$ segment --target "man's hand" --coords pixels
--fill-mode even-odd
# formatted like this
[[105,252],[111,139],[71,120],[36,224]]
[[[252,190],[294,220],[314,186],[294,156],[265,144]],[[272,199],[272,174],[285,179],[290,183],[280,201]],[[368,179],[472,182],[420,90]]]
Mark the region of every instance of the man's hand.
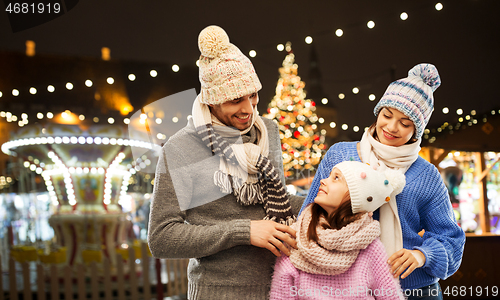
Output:
[[401,280],[405,278],[409,275],[417,268],[422,267],[425,263],[425,256],[420,250],[415,250],[401,249],[395,253],[389,258],[388,262],[391,267],[391,273],[396,278],[401,275],[402,272],[406,270],[406,272],[401,276]]
[[273,221],[265,220],[255,220],[251,221],[250,238],[251,244],[255,246],[268,249],[277,256],[281,256],[280,250],[289,256],[291,251],[282,243],[286,243],[297,250],[297,242],[295,241],[296,233],[291,227]]

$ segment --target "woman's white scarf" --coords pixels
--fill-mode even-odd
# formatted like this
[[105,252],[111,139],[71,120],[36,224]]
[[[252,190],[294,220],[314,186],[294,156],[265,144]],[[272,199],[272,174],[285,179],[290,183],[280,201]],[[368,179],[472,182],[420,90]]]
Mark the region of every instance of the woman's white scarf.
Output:
[[[407,144],[397,147],[385,145],[376,140],[373,136],[374,129],[365,131],[359,145],[361,160],[382,172],[388,168],[399,170],[405,173],[412,164],[417,160],[420,149],[420,145],[421,139],[411,144]],[[381,205],[380,211],[381,240],[387,252],[388,256],[403,248],[402,231],[395,196],[389,200],[389,205]]]
[[[195,129],[204,142],[214,153],[220,156],[219,170],[214,175],[214,183],[220,188],[221,192],[228,194],[233,193],[241,205],[263,204],[266,211],[266,219],[289,225],[295,221],[285,187],[276,171],[268,159],[269,151],[269,145],[267,128],[254,106],[251,124],[248,129],[241,131],[225,125],[211,113],[208,105],[201,103],[199,94],[193,105],[192,113]],[[247,132],[256,135],[257,144],[245,142]]]

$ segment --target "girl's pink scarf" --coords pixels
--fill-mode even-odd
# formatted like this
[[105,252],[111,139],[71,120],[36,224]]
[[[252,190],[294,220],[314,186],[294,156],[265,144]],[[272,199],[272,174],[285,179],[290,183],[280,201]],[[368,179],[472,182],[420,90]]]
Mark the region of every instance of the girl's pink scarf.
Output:
[[[302,213],[299,217],[297,222],[292,225],[292,228],[297,231],[297,244],[298,250],[292,249],[290,259],[293,265],[298,269],[312,274],[331,275],[340,274],[346,272],[355,261],[361,249],[366,249],[376,238],[380,236],[380,224],[367,214],[365,214],[359,219],[338,230],[334,229],[325,229],[320,225],[317,227],[318,243],[307,240],[307,232],[311,219],[311,204]],[[327,221],[323,219],[320,223]]]

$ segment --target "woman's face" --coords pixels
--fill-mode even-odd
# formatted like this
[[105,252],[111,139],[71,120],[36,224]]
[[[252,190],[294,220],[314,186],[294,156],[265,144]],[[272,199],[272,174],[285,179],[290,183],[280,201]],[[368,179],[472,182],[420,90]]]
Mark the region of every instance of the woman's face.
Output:
[[345,200],[347,200],[349,197],[347,184],[343,175],[337,168],[333,168],[332,172],[331,172],[329,177],[321,180],[319,190],[314,202],[321,206],[330,216]]
[[415,127],[412,121],[405,115],[397,109],[384,107],[380,112],[377,118],[377,121],[375,129],[379,142],[385,145],[397,147],[406,144],[412,137],[415,131]]

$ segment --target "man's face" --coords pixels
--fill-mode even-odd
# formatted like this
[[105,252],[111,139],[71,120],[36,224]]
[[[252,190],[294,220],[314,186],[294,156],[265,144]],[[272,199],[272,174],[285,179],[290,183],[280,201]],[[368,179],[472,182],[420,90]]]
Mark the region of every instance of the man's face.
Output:
[[247,129],[252,123],[252,116],[254,112],[254,108],[258,103],[259,99],[257,93],[253,93],[224,103],[219,105],[210,105],[211,113],[219,120],[226,125],[236,128],[241,131]]

